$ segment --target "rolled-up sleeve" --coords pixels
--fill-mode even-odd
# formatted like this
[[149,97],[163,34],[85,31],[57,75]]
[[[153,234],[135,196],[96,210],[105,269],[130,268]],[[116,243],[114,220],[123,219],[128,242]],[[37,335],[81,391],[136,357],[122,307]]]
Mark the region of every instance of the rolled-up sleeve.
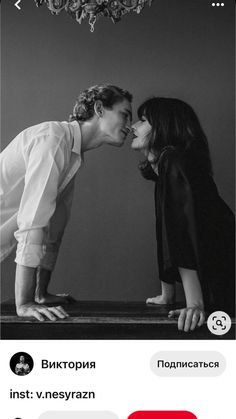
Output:
[[45,135],[34,140],[30,148],[25,153],[26,172],[24,190],[22,195],[17,218],[18,229],[15,233],[15,237],[18,243],[15,262],[21,265],[32,267],[38,267],[45,253],[44,239],[48,229],[49,221],[55,212],[60,177],[65,165],[64,138],[61,139],[55,136]]
[[40,264],[41,267],[50,271],[53,271],[55,266],[59,250],[64,233],[65,228],[69,220],[70,216],[73,197],[75,178],[73,178],[66,187],[59,197],[57,202],[56,209],[49,223],[48,229],[44,239],[44,254]]

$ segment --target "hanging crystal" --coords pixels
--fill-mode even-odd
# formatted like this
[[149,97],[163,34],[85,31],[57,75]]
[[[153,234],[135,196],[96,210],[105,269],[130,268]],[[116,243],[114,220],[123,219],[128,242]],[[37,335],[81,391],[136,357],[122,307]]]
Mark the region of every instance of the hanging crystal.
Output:
[[114,24],[121,20],[122,16],[133,11],[139,14],[147,3],[150,7],[153,0],[34,0],[37,7],[41,6],[45,3],[50,11],[54,14],[59,14],[63,9],[79,23],[81,24],[84,19],[87,18],[89,22],[91,32],[95,31],[94,30],[95,24],[98,18],[103,17],[110,17]]

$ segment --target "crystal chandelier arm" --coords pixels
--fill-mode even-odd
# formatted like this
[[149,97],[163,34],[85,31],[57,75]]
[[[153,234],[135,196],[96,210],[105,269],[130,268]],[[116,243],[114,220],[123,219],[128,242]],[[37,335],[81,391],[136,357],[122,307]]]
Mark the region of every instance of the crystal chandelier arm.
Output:
[[44,0],[34,0],[37,7],[40,7],[44,2]]
[[150,4],[148,5],[151,6],[152,0],[34,0],[37,7],[41,6],[42,4],[46,4],[47,8],[50,10],[52,14],[59,14],[63,9],[73,18],[80,23],[87,18],[89,21],[90,29],[93,33],[95,23],[101,16],[108,17],[115,23],[121,20],[124,15],[132,11],[133,11],[139,14],[146,4]]
[[48,3],[47,5],[49,9],[52,13],[58,14],[59,13],[68,5],[69,1],[70,0],[48,0],[47,3]]
[[133,9],[137,8],[139,1],[140,0],[130,0],[131,4],[132,3],[131,5],[127,5],[127,0],[116,0],[117,2],[120,6],[120,7],[124,8],[128,11],[129,11]]
[[84,8],[85,4],[85,3],[81,1],[83,0],[72,0],[74,1],[69,1],[66,6],[65,9],[66,11],[69,10],[73,12],[76,12],[82,10]]

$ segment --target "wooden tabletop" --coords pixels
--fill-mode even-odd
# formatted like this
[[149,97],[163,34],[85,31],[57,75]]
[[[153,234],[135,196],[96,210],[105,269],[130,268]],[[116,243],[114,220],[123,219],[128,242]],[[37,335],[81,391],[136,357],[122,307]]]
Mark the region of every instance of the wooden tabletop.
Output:
[[231,329],[226,335],[220,336],[213,335],[208,329],[206,324],[193,332],[187,333],[178,331],[176,319],[168,319],[168,312],[175,307],[171,306],[159,306],[147,305],[143,302],[80,301],[75,302],[64,306],[70,317],[62,320],[58,319],[55,323],[48,320],[40,322],[33,318],[24,318],[16,316],[14,300],[10,300],[2,303],[1,318],[1,335],[2,339],[235,339],[235,320]]

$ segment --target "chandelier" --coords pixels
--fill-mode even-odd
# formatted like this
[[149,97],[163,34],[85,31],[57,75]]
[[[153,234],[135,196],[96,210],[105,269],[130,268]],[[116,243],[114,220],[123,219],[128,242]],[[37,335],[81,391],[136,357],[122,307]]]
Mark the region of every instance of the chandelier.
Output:
[[121,20],[122,16],[132,11],[140,14],[141,11],[147,3],[151,6],[152,0],[34,0],[37,7],[38,7],[45,3],[52,14],[59,14],[63,9],[70,15],[78,22],[81,24],[83,19],[88,18],[89,23],[90,27],[90,31],[93,32],[95,23],[98,18],[103,17],[110,17],[114,24]]

